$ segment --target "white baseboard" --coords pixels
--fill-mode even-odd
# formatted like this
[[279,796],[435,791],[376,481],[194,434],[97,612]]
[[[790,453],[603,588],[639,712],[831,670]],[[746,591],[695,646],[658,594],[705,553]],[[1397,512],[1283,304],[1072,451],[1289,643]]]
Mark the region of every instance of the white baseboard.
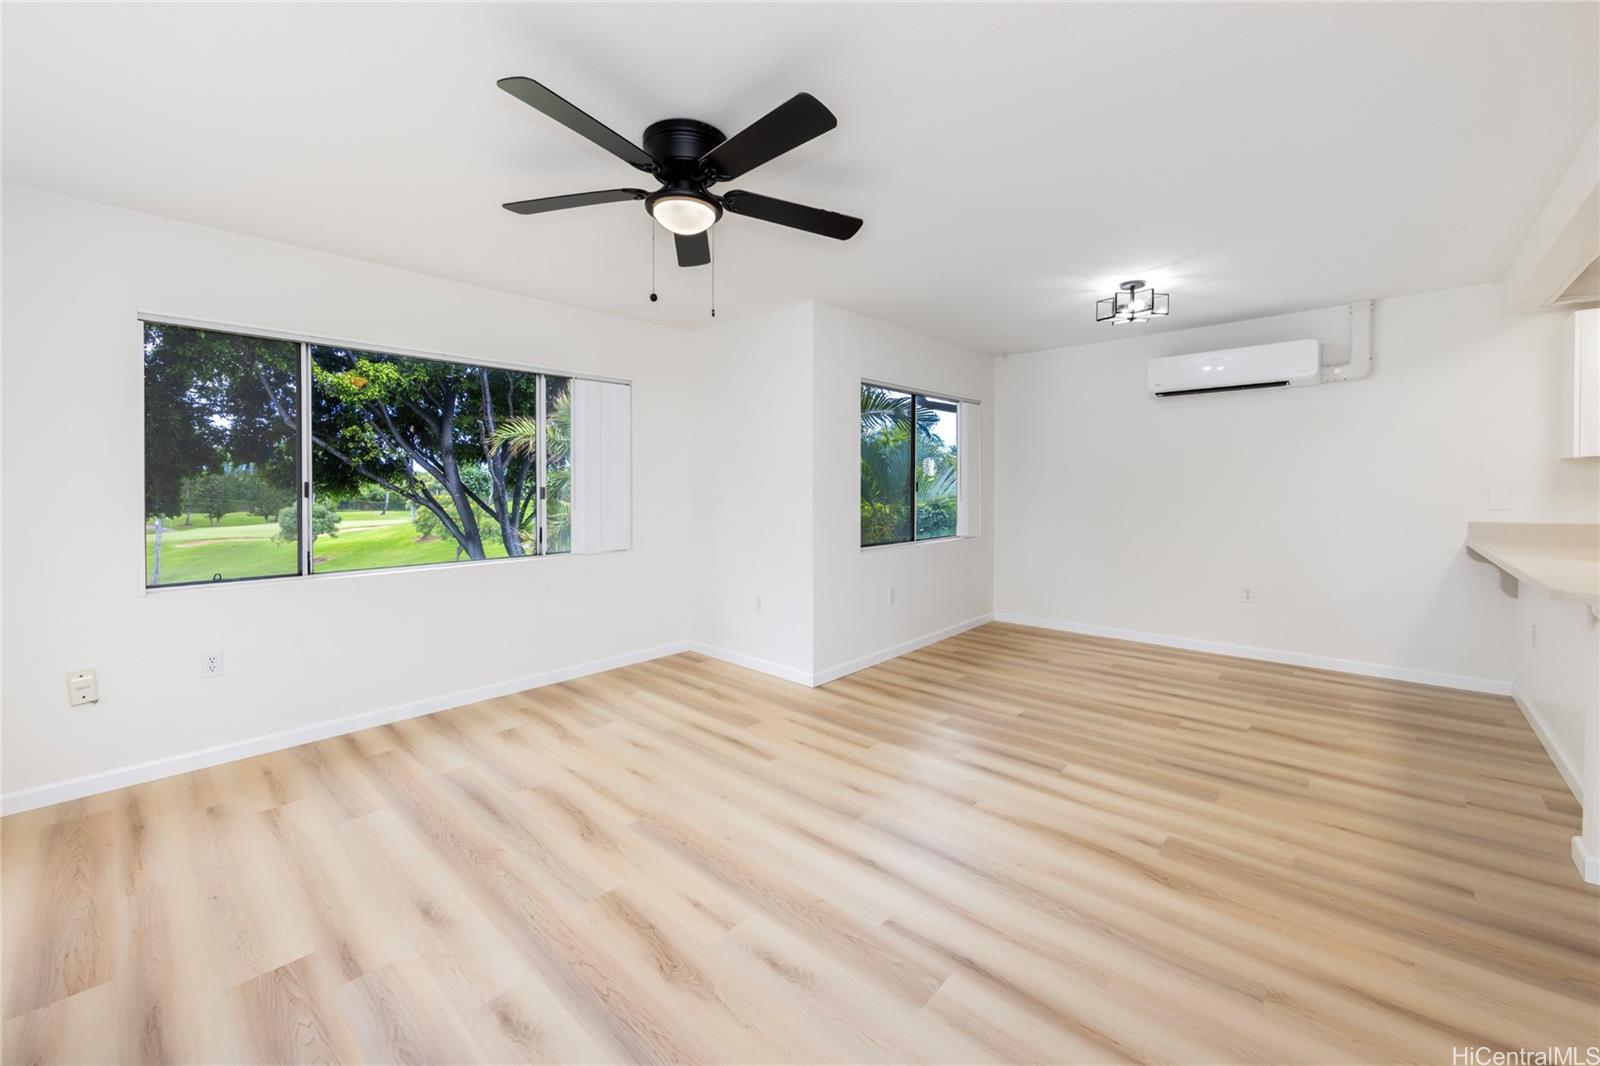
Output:
[[994,616],[987,613],[822,670],[808,671],[697,641],[689,641],[689,649],[703,655],[809,687],[817,687],[847,675],[918,649],[994,620]]
[[690,651],[802,685],[811,687],[946,638],[992,619],[985,615],[827,670],[818,674],[695,641],[676,642],[548,671],[262,735],[6,793],[0,796],[0,816],[18,813],[342,735],[496,697],[561,682],[675,654]]
[[1002,622],[1235,657],[1457,689],[1499,695],[1512,695],[1512,682],[1498,679],[1436,672],[1362,661],[1340,659],[1304,653],[1212,641],[1083,623],[1031,617],[1008,612],[996,612],[995,619]]
[[689,642],[675,642],[531,675],[281,731],[12,792],[0,796],[0,814],[8,815],[64,802],[395,722],[512,693],[557,683],[690,650]]
[[981,615],[858,658],[815,672],[812,676],[812,686],[819,686],[869,667],[892,659],[995,620],[992,612]]
[[1584,802],[1581,777],[1570,754],[1559,742],[1549,728],[1548,724],[1536,704],[1513,685],[1512,696],[1560,774],[1580,805]]
[[1583,878],[1587,883],[1600,885],[1600,855],[1589,852],[1585,847],[1582,836],[1574,836],[1572,842],[1572,855],[1574,862]]
[[[676,642],[392,706],[7,793],[0,795],[0,815],[18,813],[415,717],[687,651],[696,653],[813,688],[995,620],[1010,623],[1225,655],[1498,694],[1513,694],[1510,682],[1432,672],[1086,624],[1034,618],[1005,612],[981,615],[849,661],[812,672],[695,641]],[[1517,700],[1575,795],[1582,796],[1570,760],[1555,746],[1536,711],[1522,699]]]
[[813,686],[812,674],[808,671],[697,641],[688,641],[687,649],[708,657],[809,687]]

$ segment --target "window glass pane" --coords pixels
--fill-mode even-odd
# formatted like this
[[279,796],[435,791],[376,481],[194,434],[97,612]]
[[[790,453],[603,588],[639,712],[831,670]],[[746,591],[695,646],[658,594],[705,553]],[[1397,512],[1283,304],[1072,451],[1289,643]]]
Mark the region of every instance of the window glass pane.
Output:
[[916,399],[915,476],[915,538],[920,540],[954,536],[956,532],[957,510],[957,402],[919,395]]
[[146,578],[148,587],[298,574],[299,344],[147,322],[144,335]]
[[571,437],[571,399],[570,378],[546,377],[547,443],[547,519],[546,552],[551,553],[570,553],[571,542],[570,527],[571,481],[570,443]]
[[326,346],[312,346],[313,407],[312,411],[314,571],[345,571],[536,554],[538,403],[538,374]]
[[861,506],[860,527],[862,547],[912,540],[912,449],[911,436],[912,398],[910,394],[863,383],[861,390]]

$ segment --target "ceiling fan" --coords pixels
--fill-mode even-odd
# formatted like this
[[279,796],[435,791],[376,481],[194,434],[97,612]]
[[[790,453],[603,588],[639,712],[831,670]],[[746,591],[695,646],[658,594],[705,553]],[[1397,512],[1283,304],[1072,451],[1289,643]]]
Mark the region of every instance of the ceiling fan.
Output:
[[836,127],[837,118],[809,93],[799,93],[729,139],[709,123],[678,117],[655,122],[644,130],[642,149],[541,84],[527,77],[506,77],[496,83],[503,90],[659,181],[656,191],[622,188],[540,198],[503,204],[508,211],[526,215],[604,203],[642,200],[653,219],[674,234],[678,264],[684,267],[707,265],[711,258],[708,230],[727,212],[841,240],[852,238],[864,222],[857,218],[736,189],[713,195],[708,187],[738,177]]

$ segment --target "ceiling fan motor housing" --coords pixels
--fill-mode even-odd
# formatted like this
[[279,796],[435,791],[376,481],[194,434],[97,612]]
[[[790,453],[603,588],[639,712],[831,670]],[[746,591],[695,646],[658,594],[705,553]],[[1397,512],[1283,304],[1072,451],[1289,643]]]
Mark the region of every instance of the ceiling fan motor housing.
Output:
[[654,218],[656,201],[669,197],[692,197],[710,206],[715,213],[715,220],[721,220],[723,208],[718,198],[707,192],[706,184],[716,176],[704,173],[700,160],[709,151],[726,140],[721,131],[710,125],[693,119],[677,118],[655,122],[645,130],[643,138],[645,150],[655,158],[659,166],[657,175],[663,186],[646,197],[644,207]]
[[660,177],[665,181],[682,178],[698,178],[699,160],[726,139],[722,132],[709,124],[692,119],[676,118],[654,122],[645,131],[643,137],[645,151],[660,164]]

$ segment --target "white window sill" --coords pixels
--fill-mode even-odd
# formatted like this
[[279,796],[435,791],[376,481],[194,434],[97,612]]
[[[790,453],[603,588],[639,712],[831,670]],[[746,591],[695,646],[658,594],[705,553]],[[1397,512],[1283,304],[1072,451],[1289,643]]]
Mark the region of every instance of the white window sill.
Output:
[[228,587],[295,584],[310,581],[328,581],[399,574],[459,570],[506,563],[523,563],[535,560],[567,558],[575,554],[570,552],[565,552],[476,560],[465,559],[460,561],[327,572],[308,574],[286,574],[216,581],[193,582],[169,585],[143,586],[143,594],[165,594]]
[[975,539],[975,536],[951,535],[937,538],[927,538],[916,540],[881,544],[859,547],[861,552],[874,552],[886,549],[910,547],[925,545],[943,544]]

